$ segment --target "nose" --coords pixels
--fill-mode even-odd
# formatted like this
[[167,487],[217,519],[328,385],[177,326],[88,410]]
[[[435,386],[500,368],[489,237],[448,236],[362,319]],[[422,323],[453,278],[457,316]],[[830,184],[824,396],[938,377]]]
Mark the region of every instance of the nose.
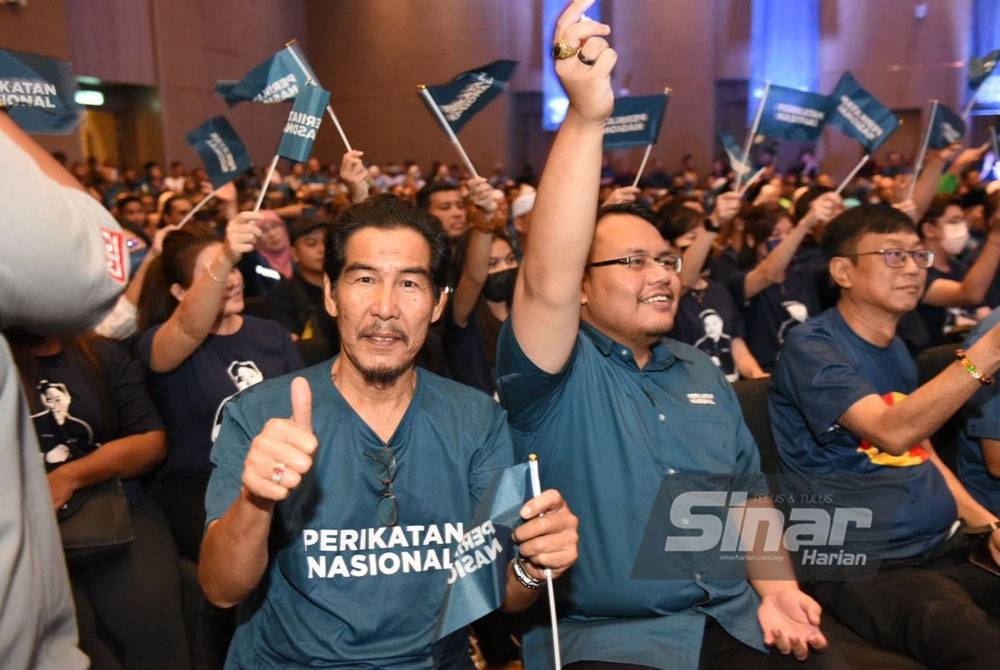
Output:
[[398,309],[398,303],[394,285],[390,282],[383,282],[377,289],[371,309],[371,313],[376,317],[382,320],[390,320],[399,316]]

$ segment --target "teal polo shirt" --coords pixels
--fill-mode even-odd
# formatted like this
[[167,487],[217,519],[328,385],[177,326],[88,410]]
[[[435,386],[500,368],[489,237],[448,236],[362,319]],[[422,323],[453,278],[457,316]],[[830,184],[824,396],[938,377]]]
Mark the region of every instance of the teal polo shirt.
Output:
[[[484,393],[419,369],[414,395],[394,434],[385,445],[331,383],[329,360],[295,374],[307,379],[312,391],[312,422],[319,444],[312,467],[298,487],[276,506],[272,521],[269,564],[256,594],[259,598],[248,620],[238,627],[230,647],[225,668],[372,668],[400,670],[471,669],[467,631],[461,630],[437,642],[435,628],[442,607],[454,552],[479,500],[502,469],[512,465],[511,442],[505,415],[500,406]],[[290,417],[290,383],[294,375],[285,375],[247,388],[227,404],[221,430],[211,453],[215,466],[206,495],[208,521],[221,517],[240,493],[242,471],[250,443],[270,417]],[[385,488],[383,472],[374,460],[386,447],[393,452],[397,467],[392,487],[399,505],[396,527],[383,527],[376,507]]]
[[[630,350],[584,323],[565,369],[554,375],[537,368],[522,351],[507,320],[497,344],[498,389],[511,424],[516,458],[538,453],[543,488],[558,488],[580,520],[579,561],[560,582],[560,636],[563,663],[590,660],[662,667],[697,667],[706,617],[712,617],[734,637],[764,653],[763,636],[755,614],[761,600],[746,580],[712,583],[694,569],[687,580],[632,580],[631,574],[663,477],[696,473],[759,474],[759,452],[743,420],[736,395],[709,357],[692,347],[665,337],[653,347],[651,360],[640,371]],[[524,637],[524,656],[527,669],[551,666],[550,630],[539,625]]]

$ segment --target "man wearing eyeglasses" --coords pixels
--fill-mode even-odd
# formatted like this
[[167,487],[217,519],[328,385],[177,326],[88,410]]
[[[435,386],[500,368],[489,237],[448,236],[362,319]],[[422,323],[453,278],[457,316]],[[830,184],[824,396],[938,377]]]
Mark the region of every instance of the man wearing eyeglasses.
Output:
[[[340,356],[302,371],[300,377],[268,379],[242,392],[228,403],[212,454],[215,467],[206,497],[208,524],[199,562],[199,577],[207,598],[219,606],[232,606],[255,594],[249,619],[236,630],[226,668],[370,667],[404,670],[472,668],[466,630],[434,640],[449,578],[490,563],[483,531],[463,527],[497,475],[512,463],[511,441],[503,409],[483,393],[414,367],[429,327],[445,308],[449,241],[444,230],[432,216],[387,193],[346,209],[328,234],[324,264],[326,309],[336,318],[342,346]],[[524,522],[512,531],[521,557],[509,562],[503,608],[513,612],[534,603],[547,568],[558,578],[576,559],[576,520],[556,490],[549,489],[519,510]]]
[[[877,567],[877,574],[851,580],[848,571],[834,573],[813,585],[816,597],[827,609],[868,640],[906,652],[930,667],[996,668],[1000,635],[987,616],[999,613],[1000,577],[967,561],[970,554],[986,565],[1000,560],[1000,526],[997,517],[974,500],[936,454],[928,438],[984,384],[989,384],[1000,365],[1000,327],[994,327],[932,380],[918,388],[916,366],[896,332],[899,319],[918,305],[935,254],[924,248],[910,217],[886,205],[862,205],[837,216],[825,230],[821,245],[829,256],[829,273],[842,292],[836,306],[793,330],[783,345],[769,398],[770,415],[784,473],[801,487],[793,493],[825,496],[828,488],[871,514],[870,524],[881,524],[886,534],[857,553],[850,539],[840,548]],[[807,565],[809,552],[802,552],[798,558]]]
[[[791,578],[748,582],[743,570],[738,579],[722,583],[695,566],[672,579],[633,579],[632,573],[661,484],[665,479],[709,472],[727,476],[759,474],[759,456],[732,389],[710,358],[694,348],[668,338],[680,293],[680,260],[660,234],[649,211],[627,202],[597,212],[604,122],[614,107],[610,76],[617,57],[604,38],[611,31],[608,25],[579,19],[593,0],[573,1],[557,23],[554,51],[557,71],[570,100],[566,118],[553,143],[536,195],[532,223],[508,321],[504,324],[497,346],[498,389],[513,428],[516,453],[538,452],[542,481],[559,489],[580,520],[580,556],[566,582],[560,605],[559,630],[564,668],[665,668],[793,666],[812,651],[827,644],[819,629],[820,607]],[[551,667],[548,630],[540,623],[524,636],[525,669]],[[656,562],[671,561],[658,544]],[[825,656],[819,655],[804,661],[816,667]],[[764,655],[767,644],[782,652]]]

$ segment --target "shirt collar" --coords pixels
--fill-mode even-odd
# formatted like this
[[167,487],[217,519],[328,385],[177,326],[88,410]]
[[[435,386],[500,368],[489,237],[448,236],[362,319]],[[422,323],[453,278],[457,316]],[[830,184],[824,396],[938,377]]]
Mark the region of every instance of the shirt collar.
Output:
[[[636,368],[635,360],[631,350],[626,346],[617,342],[590,324],[581,321],[580,326],[581,330],[604,356],[613,357]],[[681,347],[673,346],[677,343],[670,339],[665,337],[659,340],[651,349],[651,357],[642,371],[659,371],[667,369],[674,364],[677,360],[690,361],[691,359]]]

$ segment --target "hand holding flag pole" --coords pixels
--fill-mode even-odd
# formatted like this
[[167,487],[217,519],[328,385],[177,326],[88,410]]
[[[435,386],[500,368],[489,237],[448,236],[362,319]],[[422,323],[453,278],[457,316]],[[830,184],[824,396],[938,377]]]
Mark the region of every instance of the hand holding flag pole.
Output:
[[736,192],[742,198],[749,189],[757,180],[761,178],[767,169],[767,165],[756,171]]
[[[771,86],[771,82],[766,80],[764,90],[755,117],[753,124],[745,141],[741,164],[748,165],[751,150],[754,138],[759,128]],[[737,191],[741,190],[742,184],[742,175],[737,173]]]
[[[547,567],[544,571],[546,579],[549,603],[550,622],[552,633],[555,668],[562,668],[558,629],[558,621],[552,574],[552,570]],[[538,465],[538,458],[536,454],[529,454],[528,459],[529,471],[533,498],[541,495],[541,489]]]
[[458,152],[466,168],[474,179],[480,177],[465,150],[451,126],[445,118],[426,85],[420,84],[418,88],[420,95],[424,98],[432,112],[448,136],[451,142]]
[[[299,55],[297,47],[298,39],[293,39],[286,43],[286,48],[291,56],[295,61],[307,78],[306,84],[311,85],[320,86],[311,69],[307,66]],[[331,120],[334,124],[348,152],[353,150],[339,121],[333,110],[331,105],[327,104],[326,110]]]
[[915,191],[917,180],[922,169],[929,143],[932,131],[934,127],[939,105],[939,100],[935,99],[931,101],[931,110],[928,121],[922,140],[917,159],[913,171],[913,177],[910,181],[906,197],[905,199],[912,199]]

